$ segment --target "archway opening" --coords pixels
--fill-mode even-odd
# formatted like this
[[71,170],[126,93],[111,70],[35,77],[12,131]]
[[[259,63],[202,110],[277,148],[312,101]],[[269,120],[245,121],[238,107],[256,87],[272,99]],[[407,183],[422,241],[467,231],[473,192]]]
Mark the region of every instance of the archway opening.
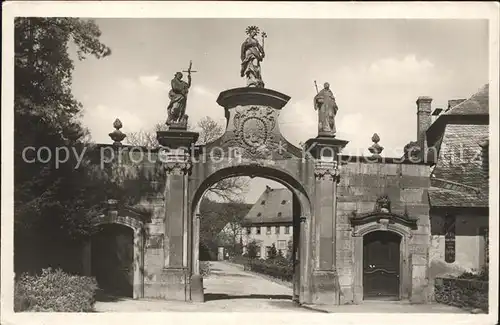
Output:
[[[292,184],[274,174],[262,173],[249,173],[251,178],[242,173],[241,168],[233,173],[222,173],[215,177],[210,177],[198,188],[193,201],[193,220],[199,224],[194,226],[194,238],[199,238],[199,243],[193,242],[193,255],[194,273],[200,272],[204,277],[204,300],[248,298],[264,299],[299,300],[301,266],[305,265],[299,256],[305,256],[301,242],[301,221],[304,216],[309,215],[310,205],[300,184]],[[239,202],[224,202],[210,195],[210,188],[222,180],[236,178],[245,178],[248,183],[248,190],[239,198]],[[207,227],[213,227],[218,214],[213,211],[217,209],[226,214],[226,221],[217,221],[219,229],[217,235],[218,243],[216,251],[212,248],[211,254],[206,254],[208,249],[203,237]],[[203,269],[208,262],[211,267],[209,275],[203,274]],[[208,219],[206,210],[207,200],[212,207],[211,214]],[[270,280],[275,277],[278,281]],[[202,235],[197,237],[197,232]],[[261,273],[264,277],[256,274]]]
[[390,300],[400,300],[400,252],[401,236],[396,233],[389,231],[373,231],[363,236],[363,295],[365,300],[375,299]]
[[104,224],[99,226],[99,230],[93,235],[91,243],[91,267],[92,275],[96,277],[101,292],[104,296],[117,297],[133,297],[134,271],[134,232],[132,228],[119,224]]

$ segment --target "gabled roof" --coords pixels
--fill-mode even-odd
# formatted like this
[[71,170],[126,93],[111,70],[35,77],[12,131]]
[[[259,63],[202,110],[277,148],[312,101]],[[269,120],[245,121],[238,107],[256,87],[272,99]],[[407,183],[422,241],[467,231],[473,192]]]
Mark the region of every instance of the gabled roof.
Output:
[[489,84],[485,84],[479,91],[473,95],[468,99],[459,103],[459,104],[452,107],[446,112],[442,115],[489,115]]
[[465,100],[449,101],[452,106],[454,102],[458,104],[451,107],[444,113],[440,114],[427,130],[426,133],[427,142],[429,147],[439,146],[439,141],[443,134],[445,128],[447,124],[489,124],[489,86],[487,83],[469,98]]
[[267,187],[245,217],[243,223],[247,225],[249,224],[276,223],[290,223],[293,221],[292,212],[292,193],[286,188],[274,188]]

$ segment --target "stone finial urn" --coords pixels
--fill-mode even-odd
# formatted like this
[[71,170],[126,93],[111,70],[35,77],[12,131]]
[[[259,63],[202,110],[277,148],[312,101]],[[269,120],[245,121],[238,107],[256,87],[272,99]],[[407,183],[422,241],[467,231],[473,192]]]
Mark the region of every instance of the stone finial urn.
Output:
[[380,138],[377,133],[374,133],[371,140],[372,140],[373,144],[368,148],[373,157],[380,157],[380,153],[382,152],[384,148],[377,143],[380,141]]
[[123,127],[122,123],[118,118],[114,121],[113,126],[115,129],[113,132],[109,133],[110,138],[114,141],[113,145],[121,146],[121,141],[123,141],[126,136],[120,129]]

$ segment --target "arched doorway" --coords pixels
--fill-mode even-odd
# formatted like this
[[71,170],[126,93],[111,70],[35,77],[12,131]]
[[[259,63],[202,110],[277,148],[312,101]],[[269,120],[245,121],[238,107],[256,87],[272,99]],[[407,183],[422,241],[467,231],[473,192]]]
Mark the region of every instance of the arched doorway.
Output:
[[374,299],[399,300],[400,296],[400,252],[401,236],[396,233],[389,231],[373,231],[363,236],[363,295],[365,300]]
[[91,255],[92,259],[91,265],[92,275],[96,277],[99,287],[106,295],[133,297],[134,275],[134,232],[132,228],[119,224],[104,224],[99,226],[99,231],[93,236],[91,245],[92,249]]
[[354,301],[359,304],[364,300],[371,299],[404,300],[409,298],[412,285],[411,263],[412,263],[410,246],[413,238],[412,230],[417,229],[417,218],[411,217],[406,214],[397,214],[389,212],[375,211],[354,215],[349,219],[353,228],[354,261],[364,261],[356,265],[354,269]]
[[292,256],[294,272],[293,283],[293,301],[300,301],[300,296],[304,294],[303,290],[307,281],[309,270],[308,271],[309,246],[307,232],[308,231],[307,222],[310,218],[311,214],[311,204],[306,191],[301,183],[285,171],[268,167],[252,165],[240,165],[220,169],[205,178],[193,192],[191,201],[192,223],[193,234],[191,244],[191,250],[192,276],[200,276],[200,254],[199,249],[200,243],[199,239],[200,231],[200,206],[201,200],[208,189],[213,185],[219,181],[227,178],[243,176],[257,177],[267,179],[279,183],[291,192],[292,202],[292,243]]
[[144,224],[149,221],[149,215],[127,206],[118,206],[116,200],[110,200],[107,204],[106,213],[96,216],[92,221],[97,230],[87,243],[87,250],[90,254],[87,260],[90,265],[87,269],[97,280],[100,287],[107,295],[131,297],[135,299],[144,297],[144,254],[146,233]]

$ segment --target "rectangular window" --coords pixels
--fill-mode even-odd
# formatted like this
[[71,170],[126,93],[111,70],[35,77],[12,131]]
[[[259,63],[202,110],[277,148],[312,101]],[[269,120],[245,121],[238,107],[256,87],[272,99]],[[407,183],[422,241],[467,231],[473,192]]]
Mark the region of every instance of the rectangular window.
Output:
[[280,226],[276,226],[275,233],[276,234],[280,234]]
[[257,249],[256,256],[260,258],[261,256],[261,247],[259,246],[257,246]]
[[280,240],[278,241],[278,245],[277,245],[279,250],[283,250],[286,249],[286,241],[284,240]]
[[256,227],[256,234],[259,235],[261,234],[261,227]]
[[285,226],[285,234],[290,234],[290,226]]
[[267,235],[271,234],[272,230],[272,227],[268,227],[270,226],[266,227],[266,234],[269,234]]
[[266,257],[269,257],[271,254],[271,246],[266,246]]
[[247,235],[250,235],[252,231],[251,232],[251,227],[247,227],[246,230]]

